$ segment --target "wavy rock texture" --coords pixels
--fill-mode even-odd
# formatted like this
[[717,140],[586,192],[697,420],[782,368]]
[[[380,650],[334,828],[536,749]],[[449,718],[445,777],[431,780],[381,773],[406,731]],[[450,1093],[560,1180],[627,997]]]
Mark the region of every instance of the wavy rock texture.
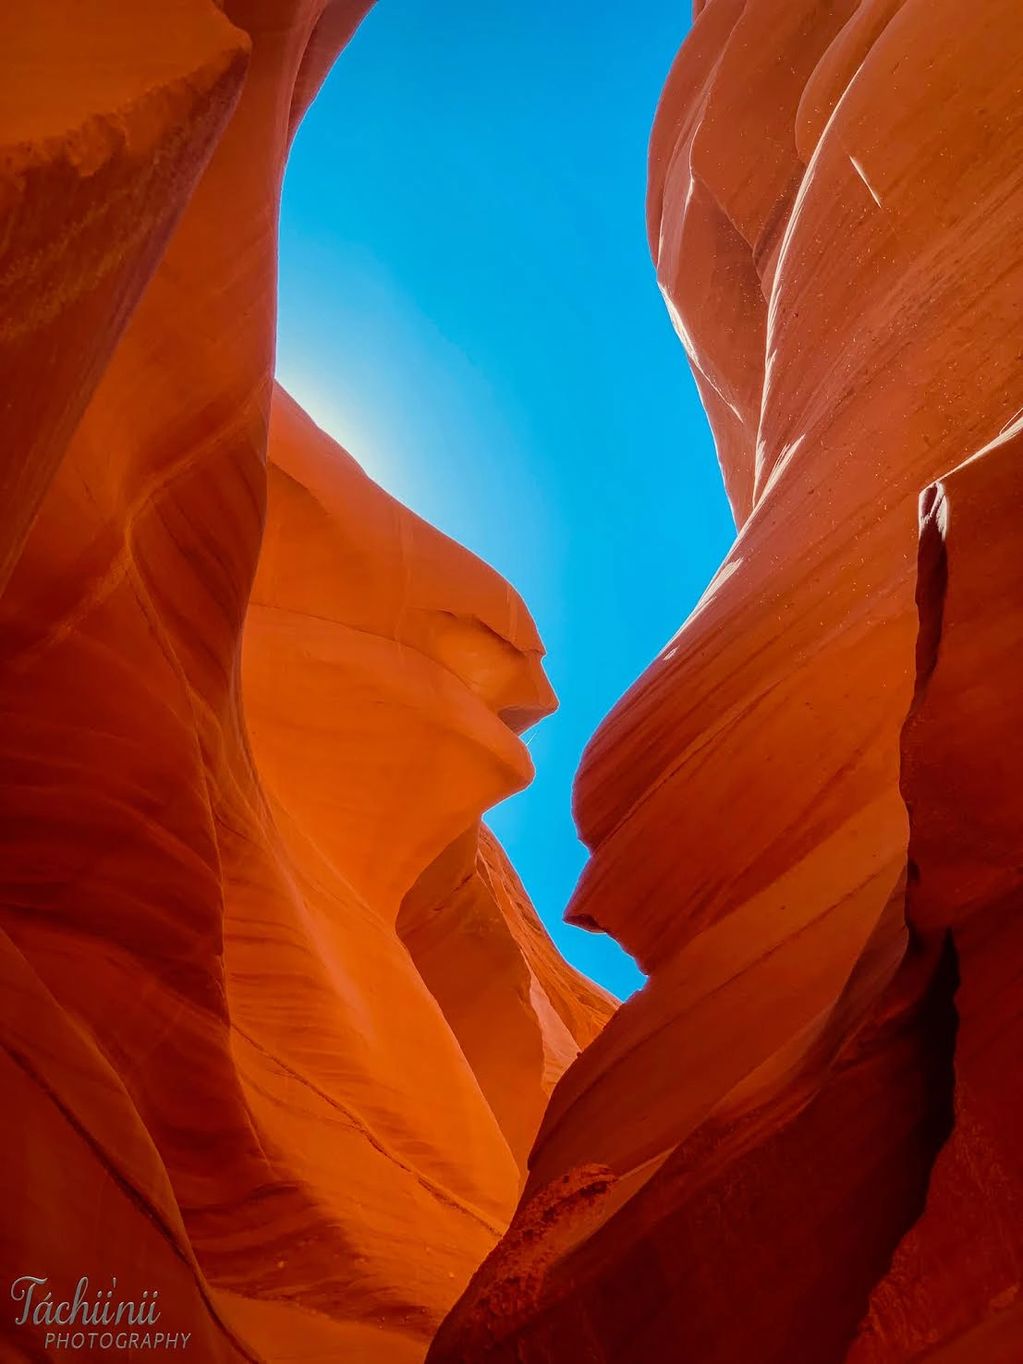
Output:
[[[520,1164],[554,1079],[611,1012],[611,1002],[561,963],[479,815],[531,776],[518,732],[553,707],[535,629],[519,599],[492,571],[391,500],[272,383],[277,201],[291,131],[367,5],[339,0],[162,0],[132,13],[99,0],[49,1],[0,22],[2,89],[21,109],[0,167],[3,405],[4,551],[14,566],[0,603],[2,1026],[9,1120],[4,1126],[3,1273],[45,1276],[59,1299],[83,1276],[128,1297],[158,1289],[165,1331],[189,1331],[199,1359],[412,1361],[507,1221],[521,1184]],[[49,1357],[42,1328],[17,1327],[4,1313],[5,1357]],[[472,999],[456,976],[463,938],[470,958],[494,971],[487,995]]]
[[[523,1168],[555,1082],[580,1050],[593,1040],[611,1016],[612,1004],[604,992],[584,981],[557,955],[501,846],[483,825],[454,842],[429,868],[403,902],[397,928],[430,990],[439,1002],[494,1111],[511,1148]],[[513,997],[521,1000],[521,1010],[508,1010],[506,1000]]]
[[[575,793],[580,830],[593,852],[567,917],[614,934],[653,975],[558,1083],[536,1140],[525,1194],[511,1229],[439,1333],[430,1360],[771,1362],[918,1359],[1018,1358],[1017,1102],[1008,1079],[1019,1043],[1010,908],[1019,801],[1006,776],[1016,751],[1013,635],[1019,584],[1012,467],[1017,445],[998,445],[951,477],[966,523],[948,542],[948,575],[958,628],[915,610],[919,493],[1000,435],[1023,407],[1023,270],[1016,244],[1023,215],[1023,50],[1016,7],[1001,0],[967,11],[947,0],[712,0],[702,6],[668,80],[651,141],[650,228],[659,281],[707,407],[740,533],[687,624],[607,719],[585,754]],[[913,696],[918,632],[924,658],[940,634],[939,662],[899,746]],[[985,496],[991,500],[991,545],[982,544]]]
[[176,0],[126,12],[111,0],[46,0],[30,6],[6,7],[0,18],[0,295],[0,385],[4,394],[4,442],[0,457],[0,590],[5,584],[49,482],[144,285],[236,99],[246,66],[248,42],[214,6]]
[[[568,916],[614,934],[653,975],[621,1010],[560,961],[480,814],[531,776],[519,733],[554,705],[526,608],[498,576],[391,499],[272,382],[277,201],[290,135],[367,5],[360,0],[165,0],[130,13],[106,0],[47,0],[0,23],[0,373],[1,1057],[7,1104],[0,1267],[70,1296],[81,1274],[130,1298],[158,1288],[163,1329],[188,1332],[199,1359],[416,1361],[461,1290],[429,1353],[433,1361],[749,1364],[1013,1364],[1023,1353],[1019,975],[1021,458],[1023,42],[1010,0],[705,0],[669,79],[651,142],[650,226],[659,279],[708,410],[740,534],[692,617],[593,739],[578,780],[578,818],[593,855]],[[6,1313],[4,1357],[53,1358],[42,1329]]]

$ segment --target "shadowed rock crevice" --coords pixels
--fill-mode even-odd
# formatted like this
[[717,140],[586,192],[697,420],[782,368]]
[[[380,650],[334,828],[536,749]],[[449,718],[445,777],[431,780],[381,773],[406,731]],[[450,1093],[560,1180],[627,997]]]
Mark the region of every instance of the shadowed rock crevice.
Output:
[[948,578],[948,565],[945,538],[948,510],[944,489],[938,482],[923,490],[920,501],[920,522],[916,593],[915,597],[919,621],[916,654],[916,678],[913,709],[918,706],[924,689],[937,664],[942,630],[942,621]]

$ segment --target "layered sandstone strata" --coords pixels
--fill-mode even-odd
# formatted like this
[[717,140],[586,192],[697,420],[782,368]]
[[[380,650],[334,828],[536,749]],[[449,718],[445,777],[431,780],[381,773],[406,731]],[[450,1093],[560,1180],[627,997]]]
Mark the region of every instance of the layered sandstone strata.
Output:
[[[946,1359],[1015,1358],[1023,1349],[1014,1310],[1019,1264],[1015,1135],[1020,1113],[1007,1054],[1019,1047],[1011,921],[1020,800],[1007,774],[1016,750],[1015,621],[1020,548],[1011,526],[1018,482],[1015,440],[987,448],[1023,408],[1023,268],[1017,246],[1023,211],[1023,48],[1017,8],[1004,0],[966,10],[948,0],[710,0],[700,10],[668,80],[651,141],[650,228],[659,281],[708,410],[738,527],[736,543],[685,626],[599,729],[584,759],[575,792],[579,825],[592,852],[568,918],[613,933],[653,975],[557,1085],[530,1158],[530,1177],[513,1226],[438,1335],[431,1360],[794,1361]],[[918,575],[918,504],[922,491],[962,464],[946,483],[950,617],[914,606],[933,536],[926,531]],[[917,681],[917,634],[939,665]]]
[[[3,550],[12,570],[0,603],[2,1029],[5,1084],[3,1274],[45,1277],[56,1301],[71,1297],[79,1277],[125,1301],[158,1289],[165,1332],[186,1332],[201,1359],[413,1360],[506,1223],[521,1184],[521,1163],[555,1078],[611,1011],[611,1001],[561,964],[479,816],[531,776],[519,732],[553,707],[536,630],[518,598],[496,574],[390,499],[272,383],[277,203],[288,142],[303,109],[367,5],[340,0],[165,0],[131,10],[107,0],[44,0],[0,21],[0,91],[17,106],[0,167]],[[459,997],[455,972],[463,937],[494,978],[485,999]],[[17,1357],[48,1357],[44,1328],[4,1315],[5,1350]]]

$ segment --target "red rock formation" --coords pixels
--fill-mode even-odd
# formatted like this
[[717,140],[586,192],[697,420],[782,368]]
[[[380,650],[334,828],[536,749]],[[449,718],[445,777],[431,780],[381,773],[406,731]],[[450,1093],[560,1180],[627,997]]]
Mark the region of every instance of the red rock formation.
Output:
[[[941,1344],[940,1359],[1023,1358],[1016,1303],[1018,1101],[1005,1090],[1019,1042],[1010,985],[1017,968],[1008,920],[1019,805],[1007,776],[1015,752],[1012,636],[1019,582],[1011,472],[996,475],[990,453],[952,476],[965,505],[957,649],[937,695],[942,655],[906,733],[904,786],[914,819],[908,896],[905,892],[907,813],[900,790],[900,732],[913,696],[919,492],[997,436],[1023,405],[1020,261],[1023,50],[1015,7],[1000,0],[969,12],[949,2],[713,0],[702,7],[669,79],[651,142],[650,226],[658,276],[708,410],[739,529],[735,545],[689,621],[598,731],[579,772],[576,815],[593,854],[567,916],[613,933],[653,975],[558,1083],[530,1158],[530,1176],[514,1225],[436,1338],[431,1361],[757,1361],[910,1360]],[[996,808],[973,819],[983,789]],[[948,541],[950,593],[957,540]]]
[[[158,1290],[166,1332],[190,1332],[192,1352],[207,1358],[418,1360],[435,1325],[506,1223],[520,1184],[519,1164],[553,1080],[611,1006],[560,963],[490,837],[479,838],[480,887],[470,895],[435,869],[451,844],[474,856],[481,812],[530,778],[518,731],[552,708],[535,630],[520,601],[495,574],[388,498],[272,384],[277,199],[290,132],[366,5],[354,0],[174,0],[129,18],[110,4],[43,1],[0,60],[28,85],[46,61],[53,83],[14,128],[15,152],[0,164],[0,243],[6,306],[0,356],[15,399],[0,410],[3,451],[16,452],[4,547],[15,566],[0,603],[2,1035],[12,1123],[4,1124],[4,1275],[45,1277],[55,1299],[70,1298],[80,1276],[127,1299]],[[476,1005],[452,988],[460,934],[476,944],[483,923],[497,979]],[[50,1357],[45,1325],[4,1317],[5,1350],[17,1357]],[[503,1062],[462,1040],[483,1025],[518,1048]],[[252,50],[242,96],[194,193],[190,194]],[[439,915],[420,923],[414,900],[427,867]]]

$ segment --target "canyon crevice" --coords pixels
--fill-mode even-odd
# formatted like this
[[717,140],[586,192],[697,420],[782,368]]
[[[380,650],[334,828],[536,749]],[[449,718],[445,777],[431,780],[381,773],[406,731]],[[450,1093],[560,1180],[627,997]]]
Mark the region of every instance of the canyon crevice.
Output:
[[800,1364],[1021,1358],[1018,1097],[1018,950],[1019,722],[1015,623],[1023,548],[1013,520],[1020,480],[1014,422],[1023,405],[1020,257],[1023,42],[1015,8],[871,0],[709,0],[699,11],[665,86],[650,144],[649,229],[659,282],[706,408],[739,532],[734,546],[684,627],[597,730],[576,780],[576,819],[592,852],[567,918],[612,933],[652,975],[558,1083],[538,1133],[520,1211],[430,1349],[433,1364],[483,1360]]
[[[710,421],[738,534],[688,621],[592,737],[575,784],[575,818],[591,853],[566,918],[616,937],[650,976],[623,1006],[562,961],[483,814],[533,775],[521,734],[555,707],[533,618],[503,578],[380,489],[274,380],[277,209],[290,139],[369,0],[163,0],[128,11],[113,0],[42,0],[0,19],[0,941],[6,1280],[35,1275],[68,1298],[82,1275],[131,1299],[159,1289],[163,1330],[187,1332],[195,1359],[528,1364],[1016,1364],[1023,1355],[1023,1108],[1017,1078],[1021,1024],[1023,450],[1023,28],[1011,0],[698,0],[651,133],[648,224],[656,275]],[[19,1322],[13,1300],[0,1328],[5,1359],[56,1358],[44,1321]]]

